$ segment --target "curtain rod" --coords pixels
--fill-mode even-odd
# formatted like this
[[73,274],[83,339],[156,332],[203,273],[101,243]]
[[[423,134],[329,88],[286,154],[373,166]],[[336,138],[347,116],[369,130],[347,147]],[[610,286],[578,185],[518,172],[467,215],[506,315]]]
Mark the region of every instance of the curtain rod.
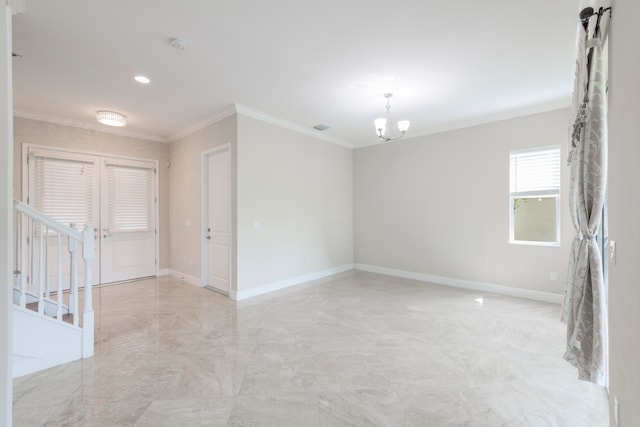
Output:
[[593,7],[585,7],[579,14],[579,19],[582,23],[586,31],[587,30],[589,23],[590,18],[596,15],[598,16],[596,26],[596,33],[600,26],[600,21],[603,15],[607,10],[611,19],[612,7],[608,7],[606,8],[600,7],[598,11],[596,12]]

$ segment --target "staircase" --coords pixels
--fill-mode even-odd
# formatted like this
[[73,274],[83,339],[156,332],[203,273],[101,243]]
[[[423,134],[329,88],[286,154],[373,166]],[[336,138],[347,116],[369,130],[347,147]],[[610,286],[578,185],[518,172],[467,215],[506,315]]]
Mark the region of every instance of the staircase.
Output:
[[[81,232],[73,226],[65,226],[24,203],[14,200],[15,226],[15,265],[13,291],[13,377],[15,378],[72,361],[93,356],[94,348],[94,315],[92,307],[92,296],[91,269],[94,256],[94,232],[89,224]],[[79,291],[78,276],[82,276],[83,290]],[[82,303],[82,313],[78,310]]]

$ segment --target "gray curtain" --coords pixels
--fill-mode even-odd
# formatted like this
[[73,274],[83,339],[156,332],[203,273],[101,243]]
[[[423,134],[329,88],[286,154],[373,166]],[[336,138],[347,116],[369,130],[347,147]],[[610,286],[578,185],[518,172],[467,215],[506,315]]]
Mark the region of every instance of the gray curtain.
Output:
[[[604,386],[608,386],[608,330],[607,295],[602,254],[597,237],[601,229],[603,211],[605,207],[607,179],[607,67],[606,51],[602,36],[588,39],[587,31],[580,25],[579,50],[574,97],[575,121],[571,138],[569,203],[572,220],[576,231],[572,246],[565,293],[562,318],[567,324],[567,345],[564,358],[577,368],[579,378]],[[586,60],[591,50],[591,60]]]

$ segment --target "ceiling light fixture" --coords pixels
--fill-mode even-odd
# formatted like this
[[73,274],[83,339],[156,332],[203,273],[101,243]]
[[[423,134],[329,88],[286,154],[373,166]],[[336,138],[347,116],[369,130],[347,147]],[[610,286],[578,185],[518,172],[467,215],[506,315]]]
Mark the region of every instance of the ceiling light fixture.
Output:
[[116,112],[108,111],[97,111],[96,116],[98,122],[106,125],[120,127],[127,125],[126,117],[122,114]]
[[[390,98],[394,95],[391,93],[385,93],[384,96],[387,100],[386,108],[386,116],[382,118],[379,118],[374,121],[377,134],[381,142],[386,142],[401,139],[409,127],[410,121],[406,120],[398,121],[396,126],[390,124],[389,116],[390,104]],[[396,127],[400,134],[395,131]]]
[[143,84],[147,84],[150,83],[150,79],[145,76],[141,75],[137,75],[133,78],[138,82]]
[[174,38],[170,40],[169,43],[172,47],[178,50],[184,50],[186,46],[186,42],[183,40],[178,38]]

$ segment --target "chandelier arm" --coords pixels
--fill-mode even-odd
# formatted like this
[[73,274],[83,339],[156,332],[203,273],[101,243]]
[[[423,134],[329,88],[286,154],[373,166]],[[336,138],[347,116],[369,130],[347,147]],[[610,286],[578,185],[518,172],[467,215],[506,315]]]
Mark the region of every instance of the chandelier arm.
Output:
[[381,142],[385,142],[394,141],[398,140],[404,137],[405,132],[403,131],[401,131],[401,135],[399,137],[391,138],[387,136],[385,137],[382,136],[381,132],[379,132],[379,139]]

